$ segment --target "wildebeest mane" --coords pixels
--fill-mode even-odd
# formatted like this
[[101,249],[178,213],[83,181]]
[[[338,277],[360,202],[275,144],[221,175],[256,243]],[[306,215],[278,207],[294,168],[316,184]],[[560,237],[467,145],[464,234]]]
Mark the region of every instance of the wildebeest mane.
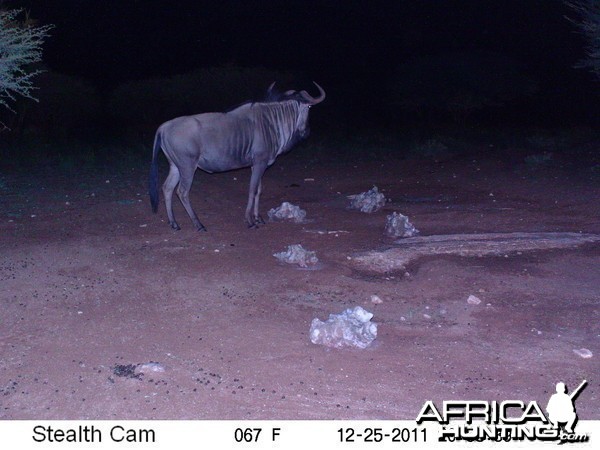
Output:
[[302,101],[302,98],[299,96],[297,91],[292,91],[282,92],[277,89],[273,86],[267,93],[264,98],[263,102],[268,103],[279,102],[287,100],[293,100]]
[[[306,103],[313,104],[313,99],[304,91],[297,91],[291,90],[283,92],[276,88],[274,83],[267,89],[267,93],[260,99],[256,100],[247,100],[237,104],[222,112],[227,113],[242,106],[247,105],[253,106],[256,103],[278,103],[290,100],[296,101],[299,103]],[[322,91],[321,87],[317,85],[321,91]],[[323,100],[317,100],[318,102]]]
[[292,100],[296,101],[300,103],[307,103],[307,101],[298,91],[292,90],[283,92],[278,89],[273,85],[271,85],[266,94],[262,98],[254,100],[247,100],[230,107],[222,112],[226,113],[230,112],[242,106],[247,105],[253,105],[256,103],[278,103],[284,101]]
[[293,96],[286,96],[282,93],[276,97],[272,95],[266,95],[263,99],[255,100],[248,100],[235,105],[224,110],[223,112],[226,113],[230,112],[242,106],[247,105],[253,105],[259,103],[278,103],[287,100],[295,100],[299,102],[303,101],[301,97]]

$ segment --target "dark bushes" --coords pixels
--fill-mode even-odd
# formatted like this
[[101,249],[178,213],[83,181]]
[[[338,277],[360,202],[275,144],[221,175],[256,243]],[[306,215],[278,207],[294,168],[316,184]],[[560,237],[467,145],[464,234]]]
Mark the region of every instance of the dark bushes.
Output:
[[4,133],[4,137],[9,139],[33,137],[42,140],[84,139],[89,140],[130,137],[147,140],[161,123],[177,116],[212,111],[222,111],[248,100],[259,100],[263,98],[270,83],[276,81],[283,87],[289,86],[293,78],[290,74],[262,68],[222,67],[201,69],[185,74],[169,77],[127,82],[111,90],[101,92],[91,84],[80,78],[48,71],[40,74],[36,81],[39,88],[35,93],[40,102],[25,99],[15,105],[15,111],[0,111],[0,120],[12,131]]
[[178,116],[194,114],[211,111],[223,111],[249,100],[262,100],[271,82],[276,81],[281,86],[287,86],[293,78],[290,74],[262,68],[230,67],[200,69],[186,74],[170,77],[128,82],[116,88],[110,97],[108,103],[109,114],[115,127],[129,136],[149,140],[158,126],[163,122]]

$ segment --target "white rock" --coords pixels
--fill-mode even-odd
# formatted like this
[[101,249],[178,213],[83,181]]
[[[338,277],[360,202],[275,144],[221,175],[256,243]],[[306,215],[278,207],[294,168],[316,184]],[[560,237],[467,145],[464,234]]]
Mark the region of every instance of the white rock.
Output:
[[420,233],[409,220],[409,218],[401,213],[393,212],[392,216],[388,214],[385,229],[385,234],[391,237],[397,238],[410,237],[416,236]]
[[300,223],[304,221],[306,216],[306,211],[299,208],[299,207],[288,202],[283,202],[279,207],[268,210],[268,215],[269,219],[273,221],[278,220],[286,220],[291,221],[296,223]]
[[355,347],[363,349],[370,345],[377,335],[377,324],[369,321],[374,315],[361,307],[357,306],[358,307],[346,309],[341,314],[330,314],[329,319],[324,322],[316,318],[312,321],[309,334],[312,343],[334,348]]
[[374,304],[379,304],[383,303],[383,301],[379,296],[375,295],[371,295],[370,298],[371,302]]
[[144,373],[155,372],[165,372],[165,367],[161,364],[157,362],[150,362],[146,363],[140,364],[136,367],[136,372]]
[[481,303],[481,299],[473,295],[469,295],[467,302],[472,305],[478,305]]
[[354,195],[347,196],[347,198],[351,200],[350,208],[359,210],[365,213],[372,213],[382,208],[385,204],[386,200],[384,194],[380,193],[375,185],[371,190]]
[[305,268],[316,265],[319,261],[316,256],[316,252],[307,250],[303,248],[301,244],[295,244],[293,245],[289,245],[286,251],[273,254],[273,256],[283,262],[290,264],[297,264],[301,267]]
[[585,359],[587,359],[592,358],[593,354],[589,349],[585,348],[582,348],[578,349],[574,349],[573,352],[579,356]]

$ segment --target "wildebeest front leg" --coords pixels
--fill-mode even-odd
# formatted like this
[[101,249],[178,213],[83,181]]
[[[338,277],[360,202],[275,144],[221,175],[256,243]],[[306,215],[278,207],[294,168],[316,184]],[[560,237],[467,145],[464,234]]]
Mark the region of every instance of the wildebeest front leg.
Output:
[[245,213],[245,220],[249,228],[250,227],[257,227],[257,222],[265,223],[258,214],[258,206],[260,194],[262,177],[267,167],[266,163],[252,165],[252,173],[250,183],[248,201],[247,207]]
[[256,222],[256,223],[265,224],[264,220],[259,213],[259,203],[260,197],[262,190],[262,177],[259,182],[258,188],[254,200],[254,218]]

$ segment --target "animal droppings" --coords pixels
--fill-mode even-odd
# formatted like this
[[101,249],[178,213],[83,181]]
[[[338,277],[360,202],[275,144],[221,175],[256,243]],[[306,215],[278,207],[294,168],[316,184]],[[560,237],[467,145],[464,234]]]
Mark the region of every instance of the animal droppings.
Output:
[[371,190],[354,195],[347,196],[351,201],[350,204],[350,209],[356,209],[366,213],[372,213],[377,211],[385,205],[386,200],[384,194],[380,193],[375,185]]
[[120,377],[142,380],[145,374],[158,373],[165,372],[165,367],[161,364],[157,362],[151,361],[147,363],[135,364],[126,364],[116,365],[112,368],[112,372],[115,376]]
[[115,365],[112,369],[112,371],[115,376],[134,379],[142,379],[143,374],[135,372],[137,365],[133,364],[125,364],[123,365]]

